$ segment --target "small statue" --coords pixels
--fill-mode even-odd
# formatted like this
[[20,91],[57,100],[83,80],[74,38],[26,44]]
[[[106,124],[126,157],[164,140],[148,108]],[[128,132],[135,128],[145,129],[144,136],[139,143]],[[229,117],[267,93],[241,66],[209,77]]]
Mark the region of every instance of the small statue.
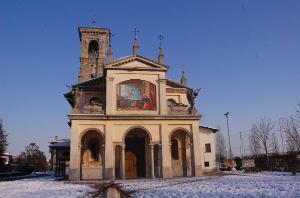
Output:
[[197,97],[198,97],[200,89],[195,90],[193,89],[191,90],[189,90],[187,94],[187,97],[190,104],[189,112],[190,114],[194,114],[197,113],[195,106],[195,102]]
[[79,88],[77,86],[74,90],[73,88],[71,92],[72,93],[74,104],[74,110],[77,111],[79,109],[81,97],[81,92]]

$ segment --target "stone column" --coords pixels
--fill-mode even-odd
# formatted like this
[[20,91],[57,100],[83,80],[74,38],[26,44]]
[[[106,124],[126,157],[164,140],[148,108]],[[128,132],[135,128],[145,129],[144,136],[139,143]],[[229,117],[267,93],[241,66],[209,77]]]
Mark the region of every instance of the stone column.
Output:
[[161,144],[158,144],[158,176],[161,177],[162,177],[162,148]]
[[102,156],[101,154],[102,158],[101,161],[102,159],[102,179],[105,178],[105,144],[100,145],[102,146],[101,150],[102,148]]
[[148,145],[150,146],[151,158],[151,177],[154,178],[155,178],[154,169],[154,145],[152,144]]
[[170,169],[172,177],[174,177],[173,169],[172,156],[172,143],[170,140],[168,143],[169,154],[170,156]]
[[121,153],[122,151],[121,162],[121,175],[122,173],[121,178],[124,179],[125,179],[125,145],[124,143],[121,147],[122,149]]

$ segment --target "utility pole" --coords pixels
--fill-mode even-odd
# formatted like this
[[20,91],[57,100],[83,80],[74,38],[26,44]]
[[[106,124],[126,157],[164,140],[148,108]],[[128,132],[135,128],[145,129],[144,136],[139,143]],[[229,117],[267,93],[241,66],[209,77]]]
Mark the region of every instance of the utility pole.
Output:
[[228,135],[229,149],[229,157],[231,160],[233,156],[232,155],[231,145],[230,136],[229,127],[229,123],[228,118],[229,112],[227,112],[223,115],[225,115],[227,122],[227,127]]

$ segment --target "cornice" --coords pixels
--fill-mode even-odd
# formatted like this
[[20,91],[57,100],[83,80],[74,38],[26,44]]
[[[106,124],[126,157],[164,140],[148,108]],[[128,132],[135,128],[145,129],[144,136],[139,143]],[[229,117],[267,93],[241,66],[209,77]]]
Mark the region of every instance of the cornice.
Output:
[[199,119],[203,116],[199,115],[113,115],[93,114],[70,114],[67,116],[71,119],[69,120],[201,120]]

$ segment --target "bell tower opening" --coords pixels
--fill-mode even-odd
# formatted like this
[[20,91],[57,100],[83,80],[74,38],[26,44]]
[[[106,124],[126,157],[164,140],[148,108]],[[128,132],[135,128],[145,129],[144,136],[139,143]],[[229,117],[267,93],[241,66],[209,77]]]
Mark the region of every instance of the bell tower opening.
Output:
[[96,40],[92,40],[91,42],[90,40],[89,47],[88,51],[89,55],[89,56],[98,55],[99,50],[99,46],[97,41]]
[[78,30],[81,44],[80,59],[80,71],[78,77],[79,84],[80,83],[93,78],[98,77],[103,75],[103,69],[106,62],[106,57],[110,33],[109,29],[104,28],[88,27],[79,27]]

